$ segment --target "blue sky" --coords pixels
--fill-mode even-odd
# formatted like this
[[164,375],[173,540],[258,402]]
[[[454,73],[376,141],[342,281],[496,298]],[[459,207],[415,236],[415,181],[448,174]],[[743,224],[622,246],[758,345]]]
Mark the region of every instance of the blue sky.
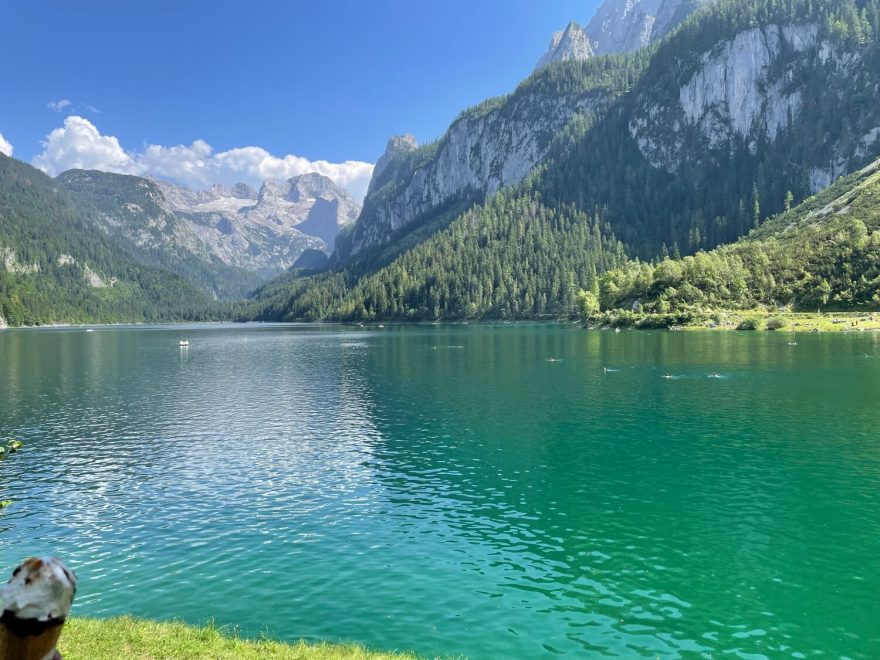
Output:
[[[112,135],[124,152],[141,152],[149,145],[192,145],[197,139],[205,142],[193,152],[212,154],[254,145],[279,158],[289,154],[311,160],[375,162],[390,135],[412,131],[421,142],[438,137],[462,108],[511,89],[529,73],[554,32],[573,19],[585,24],[596,8],[597,0],[422,0],[249,1],[153,0],[148,2],[1,0],[0,11],[3,38],[0,42],[0,131],[14,147],[15,157],[30,162],[45,149],[41,142],[71,114],[87,120],[73,128],[57,146],[68,154],[75,128],[117,162],[125,161],[104,138]],[[66,100],[58,112],[46,104]],[[154,153],[157,163],[172,152]]]

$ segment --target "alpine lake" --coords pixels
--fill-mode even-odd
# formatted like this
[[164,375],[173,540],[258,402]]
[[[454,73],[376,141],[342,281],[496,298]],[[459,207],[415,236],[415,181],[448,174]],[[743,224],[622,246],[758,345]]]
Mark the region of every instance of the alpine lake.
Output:
[[750,332],[585,331],[574,325],[475,324],[406,326],[216,325],[34,329],[0,331],[0,438],[19,438],[26,446],[0,465],[0,499],[14,500],[0,515],[0,570],[4,576],[30,554],[56,554],[80,576],[73,615],[103,617],[122,614],[228,626],[247,636],[358,641],[372,648],[475,658],[599,657],[880,658],[880,335]]

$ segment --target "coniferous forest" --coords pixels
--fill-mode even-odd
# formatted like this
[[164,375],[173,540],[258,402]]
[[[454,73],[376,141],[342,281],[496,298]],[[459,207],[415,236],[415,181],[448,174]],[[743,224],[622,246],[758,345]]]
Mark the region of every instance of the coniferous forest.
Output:
[[[192,259],[184,250],[155,252],[101,222],[109,208],[133,194],[124,178],[82,185],[77,176],[48,177],[21,162],[0,155],[0,317],[12,325],[60,322],[234,319],[320,321],[575,318],[586,305],[607,310],[635,308],[660,314],[719,307],[782,306],[803,309],[877,306],[875,179],[847,177],[822,193],[820,189],[841,174],[863,167],[880,155],[880,7],[877,0],[717,0],[691,16],[661,42],[629,53],[556,63],[533,73],[513,92],[465,111],[454,123],[495,113],[502,120],[520,116],[536,122],[560,99],[588,98],[560,131],[539,135],[546,157],[519,183],[491,193],[468,187],[437,204],[379,244],[354,254],[352,245],[414,179],[435,162],[448,137],[393,157],[373,179],[358,222],[339,236],[333,257],[298,267],[263,286],[243,271]],[[680,104],[689,79],[743,33],[780,46],[764,76],[781,75],[782,87],[754,91],[760,97],[753,124],[744,128],[715,108],[693,124],[682,120]],[[816,214],[816,206],[856,182],[855,201],[841,212]],[[151,199],[137,197],[138,208],[150,208]],[[144,218],[138,232],[155,231]]]

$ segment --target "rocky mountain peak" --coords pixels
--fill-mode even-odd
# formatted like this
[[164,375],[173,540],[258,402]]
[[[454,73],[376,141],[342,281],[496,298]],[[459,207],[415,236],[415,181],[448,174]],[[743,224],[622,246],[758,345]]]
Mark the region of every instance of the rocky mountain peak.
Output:
[[554,33],[548,49],[538,62],[536,70],[556,61],[583,60],[593,56],[633,51],[658,40],[667,34],[692,13],[713,0],[605,0],[584,29],[573,21],[563,30]]
[[316,198],[339,199],[349,204],[357,206],[357,204],[348,191],[334,183],[331,179],[318,173],[307,173],[286,179],[271,179],[265,181],[256,197],[258,203],[264,203],[274,198],[280,199],[288,202],[313,202]]
[[599,55],[632,51],[650,43],[653,26],[662,0],[605,0],[587,26],[586,31],[590,35],[595,53]]
[[410,133],[394,136],[388,139],[385,155],[393,156],[400,152],[407,152],[415,150],[417,148],[418,144],[415,136]]
[[230,189],[231,196],[240,199],[244,199],[257,200],[257,193],[255,189],[244,183],[237,183]]
[[373,171],[371,180],[368,188],[368,192],[373,189],[375,183],[393,160],[400,155],[414,151],[419,147],[416,138],[410,133],[394,136],[388,139],[385,151],[376,164]]
[[536,70],[555,62],[576,60],[580,61],[585,60],[593,56],[593,51],[588,34],[578,23],[571,21],[565,29],[554,33],[548,49],[537,63]]

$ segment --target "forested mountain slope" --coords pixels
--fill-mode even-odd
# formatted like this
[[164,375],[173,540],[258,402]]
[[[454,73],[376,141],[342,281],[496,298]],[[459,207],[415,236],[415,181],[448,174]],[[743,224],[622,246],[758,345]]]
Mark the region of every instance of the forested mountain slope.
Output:
[[260,290],[256,304],[246,313],[262,320],[321,320],[361,320],[382,319],[419,320],[481,318],[552,318],[575,315],[578,290],[598,286],[597,275],[625,261],[624,249],[597,217],[591,218],[569,206],[556,211],[541,205],[537,199],[524,196],[506,196],[500,192],[484,205],[473,208],[440,231],[371,274],[359,277],[345,270],[325,273],[311,278],[284,278]]
[[29,165],[0,154],[0,319],[11,325],[74,322],[110,322],[208,318],[215,311],[209,298],[181,278],[166,271],[143,265],[127,254],[96,226],[60,184]]
[[600,58],[582,62],[567,62],[545,68],[525,81],[509,96],[491,99],[462,113],[438,141],[419,147],[412,142],[392,141],[374,173],[362,212],[350,234],[337,242],[336,259],[341,261],[360,252],[387,244],[390,240],[431,221],[454,205],[479,202],[503,187],[517,184],[546,156],[554,141],[576,115],[586,122],[594,121],[605,113],[612,103],[631,87],[648,60],[646,53],[612,59]]
[[685,312],[698,316],[714,310],[744,310],[762,307],[773,309],[785,306],[799,310],[834,309],[880,309],[880,161],[876,161],[864,169],[841,180],[801,205],[767,221],[738,242],[677,260],[665,259],[656,264],[632,262],[609,272],[600,279],[600,303],[604,310],[637,310],[648,313],[668,314]]
[[417,149],[411,144],[388,153],[377,170],[356,227],[337,247],[336,261],[395,240],[408,230],[430,223],[454,201],[479,202],[501,188],[517,184],[529,175],[528,186],[540,191],[549,206],[572,202],[587,212],[606,208],[608,222],[633,251],[647,257],[664,249],[687,252],[733,240],[754,226],[754,220],[780,211],[789,190],[796,202],[880,154],[880,11],[875,0],[843,0],[819,3],[808,0],[719,0],[694,13],[660,43],[632,53],[552,64],[534,74],[509,96],[493,99],[462,114],[439,141]]
[[605,218],[632,252],[646,258],[677,249],[684,253],[732,241],[749,231],[762,218],[782,211],[789,192],[795,203],[880,154],[880,15],[876,2],[739,2],[720,0],[689,18],[669,39],[658,46],[644,75],[621,103],[597,124],[576,129],[572,141],[552,153],[533,179],[548,205],[570,202],[586,208],[600,207],[607,210]]
[[[287,276],[259,292],[259,318],[509,318],[568,312],[571,297],[545,273],[520,273],[518,263],[504,261],[522,254],[504,251],[494,243],[517,235],[516,227],[550,218],[587,218],[615,241],[610,253],[650,259],[695,252],[738,239],[767,219],[880,154],[880,7],[877,0],[843,0],[825,3],[806,0],[719,0],[694,13],[658,45],[627,54],[555,63],[530,76],[514,93],[465,112],[439,142],[419,148],[410,140],[397,140],[376,169],[362,213],[352,231],[339,240],[332,271],[310,279]],[[503,189],[497,230],[480,244],[481,250],[500,259],[500,269],[512,274],[505,302],[476,293],[476,283],[497,270],[491,260],[457,261],[448,255],[431,262],[444,268],[422,270],[422,256],[442,254],[453,227],[480,226],[500,201],[485,196]],[[583,287],[591,284],[570,262],[563,262],[561,280]],[[530,263],[547,263],[552,252],[538,241]],[[387,281],[382,294],[373,287],[395,269],[406,285]],[[531,303],[516,296],[532,285]],[[594,260],[600,275],[606,261]],[[424,292],[410,299],[412,286]]]

